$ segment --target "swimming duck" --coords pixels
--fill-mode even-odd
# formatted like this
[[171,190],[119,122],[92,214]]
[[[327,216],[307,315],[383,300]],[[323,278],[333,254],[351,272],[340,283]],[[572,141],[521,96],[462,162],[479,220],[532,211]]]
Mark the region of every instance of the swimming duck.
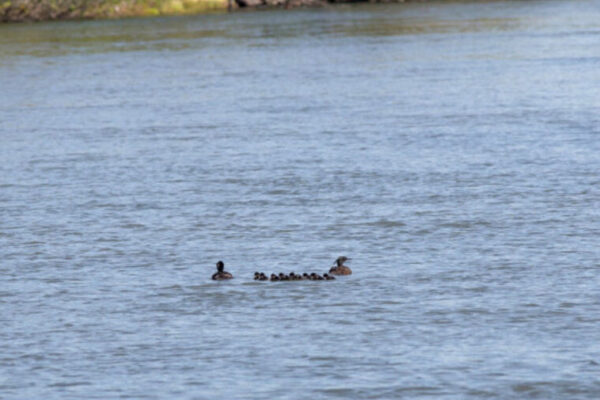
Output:
[[313,273],[310,274],[309,279],[312,280],[323,280],[324,278],[318,274],[313,272]]
[[255,272],[254,275],[254,280],[259,280],[261,276],[259,272]]
[[223,280],[232,279],[233,275],[230,273],[226,271],[224,271],[224,264],[222,261],[218,261],[216,264],[217,269],[216,273],[212,275],[212,280]]
[[270,281],[278,281],[281,279],[278,276],[273,273],[272,273],[270,277]]
[[293,272],[291,272],[290,275],[290,279],[295,280],[303,280],[302,275],[298,274],[296,274]]
[[310,275],[309,277],[308,272],[307,274],[306,272],[302,274],[302,279],[310,280],[308,279],[310,279]]
[[283,273],[279,273],[279,277],[281,281],[282,281],[286,280],[284,281],[290,280],[289,276]]
[[324,273],[323,276],[325,280],[333,280],[337,279],[335,277],[330,275],[326,273]]
[[344,262],[349,261],[350,259],[344,256],[342,256],[337,258],[335,262],[336,266],[332,267],[329,272],[330,273],[336,275],[348,275],[352,274],[352,270],[348,267],[344,265],[343,266]]
[[262,271],[259,276],[259,279],[257,280],[264,281],[268,280],[268,278]]

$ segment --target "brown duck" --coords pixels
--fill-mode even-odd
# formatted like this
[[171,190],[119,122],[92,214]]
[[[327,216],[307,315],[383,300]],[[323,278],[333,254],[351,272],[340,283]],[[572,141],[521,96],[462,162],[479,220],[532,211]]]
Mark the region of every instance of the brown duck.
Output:
[[344,265],[344,262],[349,261],[350,259],[344,256],[342,256],[337,258],[335,262],[335,266],[330,269],[329,273],[335,275],[350,275],[352,274],[352,270],[348,267]]

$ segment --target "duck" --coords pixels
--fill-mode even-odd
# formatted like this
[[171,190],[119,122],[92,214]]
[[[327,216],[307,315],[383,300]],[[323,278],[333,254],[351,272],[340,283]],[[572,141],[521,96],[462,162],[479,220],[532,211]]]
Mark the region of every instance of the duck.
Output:
[[289,276],[283,273],[279,273],[279,279],[282,281],[286,280],[284,281],[290,280]]
[[329,273],[324,273],[323,276],[325,280],[334,280],[337,279],[333,276],[328,274]]
[[350,275],[352,274],[352,270],[348,267],[344,265],[344,262],[351,260],[345,256],[341,256],[337,258],[335,262],[335,266],[330,269],[328,273],[335,275]]
[[302,279],[310,280],[310,278],[309,274],[305,272],[305,273],[302,274]]
[[272,273],[270,277],[270,281],[278,281],[281,279],[278,276],[273,273]]
[[261,276],[259,272],[255,272],[254,275],[254,280],[260,280],[260,278]]
[[268,278],[262,271],[259,276],[259,279],[257,280],[264,281],[268,280]]
[[309,279],[312,280],[323,280],[324,278],[318,274],[313,272],[313,273],[310,274]]
[[290,279],[295,280],[303,280],[302,275],[298,274],[296,274],[293,272],[291,272],[290,275]]
[[216,264],[217,269],[216,273],[212,275],[212,280],[223,280],[232,279],[233,275],[230,273],[224,270],[224,264],[222,261],[218,261]]

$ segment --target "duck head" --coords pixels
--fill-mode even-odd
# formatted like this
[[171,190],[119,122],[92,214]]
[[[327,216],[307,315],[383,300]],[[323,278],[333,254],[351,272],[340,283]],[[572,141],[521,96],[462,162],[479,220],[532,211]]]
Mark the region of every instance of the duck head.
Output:
[[350,260],[351,259],[344,256],[341,256],[336,259],[335,263],[338,267],[343,265],[345,262]]

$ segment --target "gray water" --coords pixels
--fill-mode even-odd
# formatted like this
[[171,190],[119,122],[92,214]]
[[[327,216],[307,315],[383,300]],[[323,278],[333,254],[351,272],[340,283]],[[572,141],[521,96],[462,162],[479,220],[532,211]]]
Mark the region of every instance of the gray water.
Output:
[[[481,399],[597,399],[600,395],[600,140],[600,1],[575,1],[455,2],[331,7],[326,9],[240,13],[176,18],[0,25],[0,399]],[[325,272],[339,255],[352,256],[353,275],[328,282],[253,282],[253,272]],[[209,280],[220,258],[236,278],[228,283]]]

